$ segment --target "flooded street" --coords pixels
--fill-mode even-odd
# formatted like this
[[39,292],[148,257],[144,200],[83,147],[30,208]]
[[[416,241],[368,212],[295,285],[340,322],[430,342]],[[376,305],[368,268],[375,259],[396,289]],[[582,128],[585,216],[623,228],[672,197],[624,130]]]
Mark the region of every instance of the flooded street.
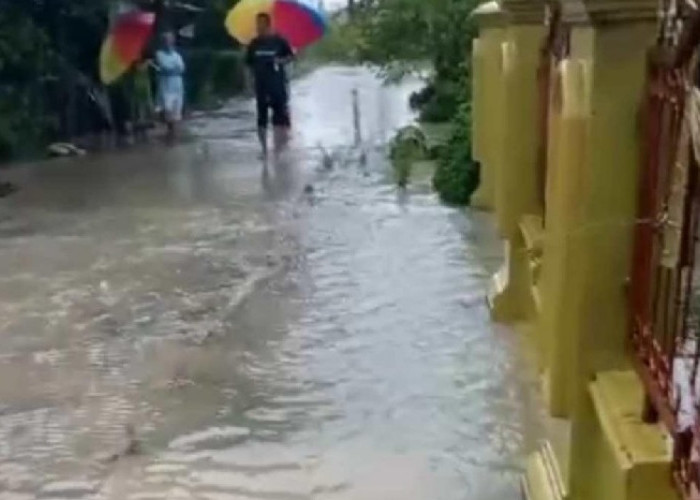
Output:
[[[540,437],[538,402],[530,395],[534,380],[520,358],[516,335],[490,323],[484,297],[488,276],[501,261],[501,247],[486,215],[445,208],[424,188],[399,196],[391,182],[382,145],[396,128],[411,121],[406,99],[419,81],[386,88],[366,69],[323,68],[294,83],[292,119],[295,131],[289,153],[263,170],[255,138],[253,103],[241,99],[212,114],[191,119],[192,142],[168,149],[155,145],[121,153],[19,168],[8,174],[21,190],[0,203],[0,500],[50,499],[169,500],[517,500],[522,459]],[[355,148],[351,92],[358,88],[362,142]]]

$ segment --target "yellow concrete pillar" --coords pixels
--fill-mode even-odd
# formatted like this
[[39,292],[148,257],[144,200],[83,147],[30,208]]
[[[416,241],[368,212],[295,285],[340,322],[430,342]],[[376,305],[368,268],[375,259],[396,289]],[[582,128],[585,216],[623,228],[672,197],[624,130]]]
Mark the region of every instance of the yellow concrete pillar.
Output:
[[498,138],[502,130],[502,102],[501,89],[493,83],[500,81],[502,72],[502,45],[505,33],[505,17],[499,5],[495,0],[481,5],[471,13],[479,28],[479,37],[475,39],[472,49],[472,157],[480,163],[480,184],[472,196],[471,203],[473,207],[493,211],[495,203],[495,189],[499,158],[498,153],[503,140]]
[[[580,208],[585,192],[582,188],[582,180],[586,167],[589,141],[588,130],[590,123],[590,60],[566,59],[552,72],[552,95],[549,122],[546,216],[546,233],[544,237],[541,292],[541,312],[537,327],[543,349],[544,389],[551,416],[567,416],[571,404],[569,399],[575,392],[575,374],[572,368],[576,356],[574,335],[566,335],[580,322],[578,304],[582,291],[576,287],[578,248],[576,237],[582,216]],[[547,444],[528,461],[524,483],[527,500],[562,500],[567,497],[569,470],[569,423],[562,420],[556,424],[565,431],[549,429]],[[552,419],[550,426],[555,427]]]
[[545,33],[544,27],[541,22],[537,24],[513,24],[507,28],[506,40],[503,45],[504,57],[504,75],[505,131],[502,170],[499,174],[496,195],[499,227],[505,237],[511,237],[517,229],[522,215],[541,213],[538,191],[538,148],[540,140],[538,126],[539,107],[537,71],[540,59],[540,49]]
[[584,27],[572,29],[571,45],[572,57],[586,59],[588,53],[591,71],[589,140],[580,190],[584,190],[579,209],[581,216],[578,226],[570,229],[582,254],[577,267],[582,294],[582,319],[576,323],[581,331],[576,346],[595,348],[578,354],[582,361],[580,377],[587,382],[593,371],[618,368],[626,365],[625,339],[627,334],[628,305],[625,285],[631,266],[633,231],[636,218],[639,168],[642,134],[640,115],[646,78],[646,62],[648,49],[655,39],[656,20],[597,25],[592,29]]
[[[472,100],[471,114],[472,126],[471,149],[472,157],[475,161],[482,162],[484,144],[483,146],[484,136],[483,132],[484,108],[484,59],[483,40],[478,37],[472,41],[472,49],[471,72],[472,80],[471,84]],[[472,196],[472,205],[474,202],[474,196],[480,190],[487,192],[479,195],[480,198],[485,198],[492,189],[484,189],[484,171],[482,167],[480,185]],[[485,206],[485,200],[480,203]],[[483,206],[484,210],[489,207]]]
[[565,333],[573,330],[580,321],[578,304],[582,290],[573,285],[580,270],[578,253],[583,230],[581,208],[584,196],[583,185],[583,173],[586,167],[588,132],[590,117],[589,93],[590,87],[590,60],[566,59],[553,72],[553,94],[550,118],[550,135],[548,156],[547,207],[545,222],[547,230],[543,246],[542,301],[537,333],[543,347],[545,386],[546,397],[551,415],[557,417],[567,417],[572,404],[574,375],[571,371],[576,354],[574,337]]
[[537,127],[539,107],[538,100],[537,73],[540,57],[540,49],[544,35],[541,4],[535,1],[518,3],[515,13],[508,11],[509,2],[502,3],[509,21],[500,47],[502,66],[500,79],[489,85],[500,106],[493,108],[499,113],[496,117],[498,128],[489,138],[489,159],[495,167],[494,197],[496,222],[501,236],[505,239],[506,260],[502,268],[493,279],[489,297],[493,319],[500,321],[512,322],[531,321],[536,315],[536,301],[533,295],[533,277],[536,273],[527,244],[528,236],[523,234],[520,225],[524,216],[541,212],[537,183],[538,174],[537,153],[540,140]]

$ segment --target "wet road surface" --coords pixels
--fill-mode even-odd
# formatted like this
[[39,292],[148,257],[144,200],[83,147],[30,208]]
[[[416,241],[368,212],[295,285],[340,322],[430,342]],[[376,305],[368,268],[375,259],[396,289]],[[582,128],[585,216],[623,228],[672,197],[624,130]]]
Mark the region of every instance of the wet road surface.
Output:
[[[518,355],[515,335],[490,324],[483,299],[486,279],[502,257],[487,217],[443,207],[423,188],[399,197],[389,181],[381,145],[395,128],[412,120],[405,103],[416,82],[383,88],[367,69],[325,68],[294,84],[294,135],[290,152],[265,170],[257,158],[252,103],[239,99],[215,114],[195,117],[190,124],[195,141],[169,149],[153,146],[122,153],[18,168],[9,175],[22,189],[0,205],[0,500],[49,499],[361,500],[517,499],[521,460],[539,438],[539,409],[531,394],[533,380]],[[353,148],[352,88],[358,88],[363,144]],[[334,159],[324,165],[322,149]]]

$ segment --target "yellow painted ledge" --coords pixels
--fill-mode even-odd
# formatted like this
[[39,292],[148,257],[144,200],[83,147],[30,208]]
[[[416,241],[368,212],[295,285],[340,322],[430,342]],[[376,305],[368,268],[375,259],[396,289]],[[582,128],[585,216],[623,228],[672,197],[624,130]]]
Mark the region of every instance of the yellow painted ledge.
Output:
[[523,215],[520,220],[519,227],[523,236],[526,248],[530,249],[534,253],[541,255],[543,247],[544,233],[543,217],[538,215],[531,215]]
[[518,239],[513,241],[505,240],[504,262],[501,267],[492,278],[487,295],[488,304],[490,308],[492,320],[503,323],[515,323],[527,319],[527,283],[526,264],[527,258],[523,250],[522,241]]
[[522,495],[525,500],[564,500],[568,498],[564,481],[554,452],[547,441],[540,449],[540,450],[529,457],[526,464],[526,470],[521,483],[522,487]]
[[[528,458],[522,481],[523,499],[528,500],[679,500],[672,485],[670,473],[670,454],[665,431],[658,425],[651,425],[641,422],[642,387],[636,373],[632,371],[612,371],[598,373],[588,387],[592,405],[587,424],[576,426],[578,435],[549,436],[549,440],[535,453]],[[552,444],[566,445],[570,438],[585,443],[585,460],[576,460],[579,464],[583,463],[586,467],[564,471],[569,451],[567,446],[554,450]],[[584,490],[568,491],[566,475],[577,475],[577,483],[584,485]]]
[[507,259],[508,255],[506,250],[506,260],[499,269],[492,277],[487,292],[487,300],[489,308],[491,312],[491,318],[497,322],[506,322],[514,317],[513,309],[510,298],[507,294],[509,268]]
[[540,313],[537,309],[539,294],[539,290],[535,290],[536,279],[539,275],[539,263],[538,250],[534,247],[527,246],[532,242],[527,238],[538,237],[528,230],[531,226],[527,225],[528,231],[523,231],[519,223],[516,231],[513,236],[505,241],[505,257],[504,262],[498,272],[493,276],[488,290],[487,297],[492,319],[497,322],[514,323],[521,321],[531,321]]
[[535,317],[539,317],[541,310],[541,305],[540,280],[542,261],[543,247],[543,243],[545,236],[543,217],[538,215],[529,214],[521,217],[519,227],[528,257],[528,269],[529,273],[528,280],[533,308]]
[[641,419],[643,392],[639,378],[634,371],[612,371],[598,373],[588,387],[595,412],[596,423],[590,436],[584,436],[589,448],[589,467],[584,471],[571,471],[586,476],[587,491],[584,496],[586,500],[677,500],[670,477],[670,455],[666,434],[660,426],[645,424]]

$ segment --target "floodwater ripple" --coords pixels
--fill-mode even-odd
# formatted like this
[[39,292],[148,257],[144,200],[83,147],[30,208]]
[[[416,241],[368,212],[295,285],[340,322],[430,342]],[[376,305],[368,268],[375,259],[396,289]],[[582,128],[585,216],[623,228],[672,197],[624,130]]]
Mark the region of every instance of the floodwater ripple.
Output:
[[[486,282],[501,258],[501,249],[487,215],[443,207],[431,193],[416,189],[400,197],[390,184],[382,146],[391,131],[413,119],[405,103],[418,80],[387,88],[368,69],[327,67],[295,83],[292,110],[295,132],[290,153],[264,170],[256,157],[251,103],[241,98],[217,113],[197,115],[191,123],[194,141],[169,149],[153,146],[108,156],[20,167],[8,174],[22,189],[0,205],[0,499],[153,500],[159,499],[250,500],[400,500],[517,499],[522,458],[534,447],[540,433],[538,403],[532,396],[533,377],[520,360],[514,335],[490,323],[484,297]],[[353,146],[352,90],[359,90],[363,142]],[[334,165],[324,165],[324,151],[333,153]]]

